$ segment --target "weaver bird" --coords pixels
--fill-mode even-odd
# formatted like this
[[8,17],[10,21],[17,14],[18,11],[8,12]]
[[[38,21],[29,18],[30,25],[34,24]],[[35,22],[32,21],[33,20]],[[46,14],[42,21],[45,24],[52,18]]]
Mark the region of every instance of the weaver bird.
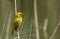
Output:
[[14,33],[14,31],[16,31],[20,28],[21,28],[23,18],[22,20],[22,12],[17,12],[13,23],[12,32],[12,36]]

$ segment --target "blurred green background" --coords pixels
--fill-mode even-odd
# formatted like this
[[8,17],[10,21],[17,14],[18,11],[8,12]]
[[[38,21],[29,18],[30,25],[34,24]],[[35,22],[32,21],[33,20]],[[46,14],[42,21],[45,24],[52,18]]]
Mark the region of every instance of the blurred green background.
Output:
[[[37,11],[38,19],[39,34],[40,36],[39,35],[40,39],[60,39],[60,28],[59,30],[60,26],[60,0],[37,0],[37,9],[38,13]],[[19,11],[23,12],[23,24],[21,29],[20,34],[21,39],[36,39],[36,31],[35,27],[34,14],[34,0],[17,0],[17,11]],[[15,8],[14,4],[15,6],[14,0],[0,0],[0,39],[6,39],[8,35],[8,39],[13,39],[13,37],[11,35],[11,29],[13,24],[13,20],[15,15]],[[44,25],[45,19],[48,19],[48,23],[46,23],[47,25],[47,27],[45,31],[42,29],[44,29]],[[46,31],[47,35],[46,33],[47,36],[44,35]],[[8,33],[7,34],[7,32],[8,32]]]

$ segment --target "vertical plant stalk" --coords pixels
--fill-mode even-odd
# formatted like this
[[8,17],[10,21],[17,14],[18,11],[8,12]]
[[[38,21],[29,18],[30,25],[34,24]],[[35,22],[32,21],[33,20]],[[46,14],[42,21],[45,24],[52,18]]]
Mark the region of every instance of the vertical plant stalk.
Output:
[[15,15],[17,12],[17,2],[16,4],[17,0],[15,0]]
[[7,21],[6,33],[6,38],[4,39],[9,39],[9,34],[10,26],[11,20],[12,12],[10,12],[9,17]]
[[17,34],[18,35],[18,39],[20,39],[19,28]]
[[34,0],[34,17],[35,21],[36,33],[36,39],[41,39],[39,37],[39,33],[38,22],[37,10],[37,0]]
[[31,18],[30,27],[29,39],[31,39],[31,35],[32,29],[32,20]]
[[9,12],[6,12],[5,19],[3,24],[3,28],[0,36],[0,39],[2,39],[2,35],[6,26],[5,27],[6,22],[7,18],[6,20],[8,13]]
[[[17,12],[17,2],[16,4],[17,0],[15,0],[15,16]],[[17,38],[20,39],[19,28],[17,34],[18,35]],[[19,26],[20,26],[20,25],[19,24]]]
[[46,18],[45,17],[43,29],[44,38],[47,39],[48,39],[47,28],[48,23],[48,19]]

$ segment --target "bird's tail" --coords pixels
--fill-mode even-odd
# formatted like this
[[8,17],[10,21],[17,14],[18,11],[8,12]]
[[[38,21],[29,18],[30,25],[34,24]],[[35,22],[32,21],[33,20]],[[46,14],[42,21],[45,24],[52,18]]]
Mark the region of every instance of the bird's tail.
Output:
[[15,34],[14,33],[14,27],[12,27],[11,35]]

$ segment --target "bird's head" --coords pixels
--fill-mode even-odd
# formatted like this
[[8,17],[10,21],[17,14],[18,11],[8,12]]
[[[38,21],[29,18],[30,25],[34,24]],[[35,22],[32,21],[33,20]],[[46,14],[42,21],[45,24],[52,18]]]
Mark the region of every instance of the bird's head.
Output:
[[23,12],[17,12],[16,15],[17,17],[21,17],[22,13]]

